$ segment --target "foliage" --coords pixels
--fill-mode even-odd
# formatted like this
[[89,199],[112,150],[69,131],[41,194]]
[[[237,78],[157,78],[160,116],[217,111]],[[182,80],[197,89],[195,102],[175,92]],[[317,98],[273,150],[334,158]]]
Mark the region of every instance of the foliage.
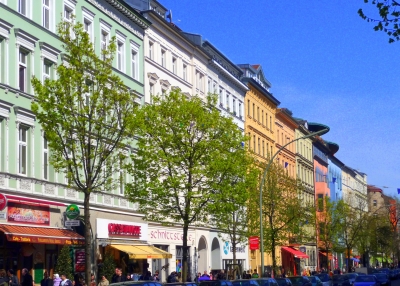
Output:
[[67,187],[84,193],[84,204],[86,267],[86,283],[90,283],[91,257],[91,232],[89,206],[90,193],[112,189],[117,181],[112,179],[114,174],[119,172],[122,158],[121,150],[125,148],[128,138],[127,126],[132,119],[135,109],[135,98],[131,94],[118,76],[112,73],[113,56],[117,50],[114,37],[108,46],[103,50],[101,56],[97,55],[88,34],[84,30],[82,23],[72,24],[68,22],[58,24],[57,30],[65,52],[63,62],[56,67],[57,79],[47,79],[43,82],[40,78],[33,77],[32,82],[36,97],[32,105],[32,109],[40,123],[50,148],[50,161],[57,172],[65,173]]
[[99,270],[99,277],[98,277],[100,280],[103,275],[111,282],[111,279],[115,271],[116,265],[115,263],[113,254],[110,252],[106,252],[104,255],[104,260]]
[[[267,174],[263,188],[262,202],[263,208],[263,226],[264,248],[267,253],[271,253],[273,264],[273,269],[277,271],[276,256],[275,250],[277,246],[282,246],[286,245],[288,241],[294,237],[300,239],[306,235],[304,225],[308,224],[312,219],[312,206],[306,204],[299,199],[303,188],[298,180],[288,175],[285,169],[277,163],[273,163],[270,167]],[[249,230],[252,235],[259,235],[260,210],[259,205],[259,189],[253,189],[250,197],[248,209],[249,211]],[[265,168],[265,164],[261,165],[263,171]]]
[[55,273],[60,274],[58,275],[65,274],[68,279],[73,280],[73,265],[71,256],[70,252],[70,248],[68,245],[64,245],[61,249],[60,253],[57,259],[57,261],[55,267]]
[[136,115],[134,128],[138,131],[137,155],[132,156],[132,165],[128,166],[128,171],[134,179],[126,188],[126,195],[130,201],[139,202],[139,211],[144,214],[146,220],[160,222],[165,225],[176,224],[181,224],[183,229],[183,269],[182,278],[187,276],[187,238],[189,225],[196,223],[209,224],[213,214],[225,211],[227,207],[223,205],[231,203],[225,198],[232,198],[234,202],[244,201],[243,193],[237,190],[244,190],[249,167],[252,162],[243,147],[245,139],[243,133],[230,118],[222,116],[216,108],[216,96],[207,96],[204,102],[201,98],[194,96],[189,98],[179,90],[174,90],[163,97],[153,96],[153,105],[147,105],[140,109]]
[[358,11],[360,17],[369,22],[375,23],[374,30],[377,31],[382,31],[386,33],[389,37],[389,44],[400,40],[400,28],[399,24],[400,16],[400,2],[395,0],[364,0],[364,3],[369,3],[376,6],[375,7],[378,11],[379,16],[375,19],[370,17],[365,14],[363,9],[360,8]]

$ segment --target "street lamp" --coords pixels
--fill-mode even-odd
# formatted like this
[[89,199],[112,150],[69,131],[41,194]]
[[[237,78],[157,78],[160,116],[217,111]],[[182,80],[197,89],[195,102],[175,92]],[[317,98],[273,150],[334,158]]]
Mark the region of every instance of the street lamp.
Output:
[[[263,229],[263,222],[262,199],[262,192],[265,181],[266,175],[274,159],[285,147],[294,142],[303,139],[309,138],[317,135],[321,135],[325,134],[330,131],[329,127],[321,124],[313,125],[313,126],[317,131],[314,132],[299,138],[293,140],[284,145],[272,156],[267,165],[264,171],[260,185],[259,192],[259,196],[260,218],[260,238],[261,250],[260,248],[261,254],[261,275],[265,274],[264,273],[264,252]],[[272,269],[272,274],[274,274],[274,269]],[[310,122],[309,125],[311,125]]]

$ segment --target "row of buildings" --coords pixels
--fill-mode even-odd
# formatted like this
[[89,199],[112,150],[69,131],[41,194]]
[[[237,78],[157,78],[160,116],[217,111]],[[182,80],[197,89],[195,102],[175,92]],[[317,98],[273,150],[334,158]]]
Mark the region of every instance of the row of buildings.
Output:
[[[288,142],[311,133],[319,124],[295,117],[289,109],[282,107],[280,101],[270,92],[271,84],[266,78],[261,65],[234,63],[216,47],[200,35],[183,31],[173,23],[171,12],[159,2],[154,0],[0,0],[0,268],[19,270],[23,268],[31,269],[36,283],[41,281],[45,269],[52,271],[61,245],[68,244],[73,248],[75,271],[82,272],[84,265],[83,254],[83,226],[66,227],[66,207],[72,203],[83,204],[83,194],[65,188],[65,175],[55,172],[49,162],[49,150],[42,130],[30,108],[31,103],[35,98],[30,80],[33,75],[44,80],[56,78],[55,68],[62,62],[62,46],[56,34],[56,25],[62,21],[81,21],[91,39],[98,54],[114,35],[118,45],[113,68],[129,88],[138,94],[141,104],[151,104],[152,95],[166,93],[178,87],[184,94],[204,97],[209,93],[219,94],[218,107],[222,114],[232,117],[234,121],[250,138],[249,147],[259,162],[267,162],[267,158]],[[159,270],[163,281],[171,271],[180,271],[182,255],[182,231],[180,227],[166,227],[143,220],[136,204],[125,199],[123,187],[109,192],[97,193],[91,197],[91,218],[94,242],[93,265],[101,264],[106,249],[111,249],[117,262],[125,272],[140,273],[149,265],[149,271]],[[335,155],[340,146],[318,137],[300,140],[289,145],[278,155],[277,160],[292,176],[300,178],[306,187],[301,197],[306,203],[328,196],[333,199],[346,198],[350,201],[367,201],[367,175],[344,164]],[[189,232],[190,273],[222,269],[233,262],[231,243],[218,236],[218,230],[211,227],[192,227]],[[305,268],[313,270],[324,266],[326,254],[319,244],[317,238],[301,244],[289,240],[287,247],[278,250],[280,264],[294,274]],[[243,245],[237,249],[238,262],[243,270],[256,269],[260,272],[260,252]],[[138,231],[128,234],[120,229],[133,227]],[[271,264],[271,258],[265,253],[266,265]],[[117,245],[131,245],[128,250]]]

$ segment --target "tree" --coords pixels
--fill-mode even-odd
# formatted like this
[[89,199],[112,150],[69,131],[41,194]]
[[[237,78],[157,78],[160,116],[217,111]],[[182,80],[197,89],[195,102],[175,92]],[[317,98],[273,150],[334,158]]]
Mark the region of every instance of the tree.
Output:
[[[367,201],[361,198],[355,196],[351,196],[345,200],[344,206],[341,211],[344,214],[342,219],[341,230],[341,237],[345,246],[346,252],[347,261],[350,261],[350,257],[352,249],[356,246],[357,242],[362,239],[364,240],[367,238],[362,236],[364,234],[363,229],[365,226],[365,222],[368,218],[368,214],[366,210],[367,206]],[[347,262],[348,272],[352,272],[351,271],[350,263]]]
[[99,277],[97,278],[101,279],[102,276],[105,276],[110,282],[115,271],[116,265],[114,259],[114,255],[113,257],[112,253],[107,251],[104,255],[104,260],[102,264],[100,265],[99,266]]
[[119,77],[112,72],[112,62],[116,50],[115,37],[111,41],[107,48],[103,49],[101,57],[96,54],[89,36],[85,31],[81,23],[71,24],[65,21],[56,27],[65,52],[65,61],[56,67],[57,79],[51,80],[47,79],[42,83],[41,79],[33,77],[32,82],[36,97],[32,105],[32,109],[41,125],[50,149],[50,162],[54,167],[56,171],[65,173],[66,182],[65,187],[84,193],[84,222],[85,226],[86,282],[89,286],[90,280],[92,253],[91,246],[92,242],[89,206],[90,194],[114,188],[118,179],[113,178],[114,173],[119,173],[121,162],[124,158],[123,151],[129,141],[127,126],[131,121],[136,108],[134,97],[128,90]]
[[[277,272],[277,262],[276,247],[287,245],[288,241],[294,237],[300,239],[305,235],[305,230],[304,225],[311,221],[311,206],[305,204],[299,199],[302,191],[302,187],[300,182],[287,174],[286,170],[278,164],[274,162],[269,169],[265,181],[263,189],[262,201],[263,211],[263,223],[264,247],[266,252],[272,255],[273,271]],[[254,235],[259,234],[260,209],[259,206],[259,192],[257,187],[251,194],[248,207],[249,213],[249,224],[250,232]],[[265,170],[265,163],[260,166]]]
[[68,279],[73,280],[74,276],[73,275],[73,267],[71,255],[70,251],[70,247],[68,245],[64,245],[61,249],[59,256],[58,256],[55,268],[55,273],[60,274],[58,275],[65,274]]
[[[140,109],[135,118],[135,128],[138,132],[137,155],[132,156],[132,163],[128,169],[134,180],[126,186],[126,195],[128,199],[139,203],[139,209],[145,216],[146,220],[160,222],[165,225],[181,224],[183,229],[183,252],[182,263],[183,267],[182,276],[185,280],[187,276],[187,255],[188,249],[187,240],[189,226],[195,222],[209,224],[212,220],[212,214],[221,206],[227,202],[226,198],[238,189],[232,187],[232,178],[235,178],[240,186],[244,181],[251,162],[243,146],[245,139],[243,133],[230,118],[222,116],[215,106],[217,101],[215,96],[207,96],[204,103],[199,97],[195,96],[189,98],[179,90],[175,90],[162,97],[154,96],[152,105],[147,105]],[[236,196],[241,199],[242,193],[237,191]],[[220,211],[226,210],[221,207]]]
[[339,239],[340,238],[340,234],[343,228],[344,216],[344,211],[345,205],[343,201],[344,200],[332,201],[329,197],[325,196],[325,198],[319,198],[317,202],[317,210],[315,219],[317,227],[318,240],[320,244],[320,248],[325,250],[326,252],[327,261],[329,261],[329,255],[330,251],[335,250],[342,251],[344,247],[343,240]]
[[396,0],[364,0],[364,3],[370,3],[375,6],[378,11],[377,18],[373,18],[368,16],[364,13],[364,10],[360,8],[358,11],[360,17],[369,22],[375,23],[374,30],[377,31],[382,31],[386,33],[389,37],[389,44],[400,40],[400,28],[399,24],[400,16],[400,2]]

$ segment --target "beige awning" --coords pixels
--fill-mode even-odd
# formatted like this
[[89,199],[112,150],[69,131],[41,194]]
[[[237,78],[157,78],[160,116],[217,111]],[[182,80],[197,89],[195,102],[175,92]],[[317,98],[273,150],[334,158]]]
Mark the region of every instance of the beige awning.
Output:
[[172,258],[172,254],[150,245],[132,245],[114,244],[109,245],[114,248],[124,252],[128,254],[130,259],[155,259]]

